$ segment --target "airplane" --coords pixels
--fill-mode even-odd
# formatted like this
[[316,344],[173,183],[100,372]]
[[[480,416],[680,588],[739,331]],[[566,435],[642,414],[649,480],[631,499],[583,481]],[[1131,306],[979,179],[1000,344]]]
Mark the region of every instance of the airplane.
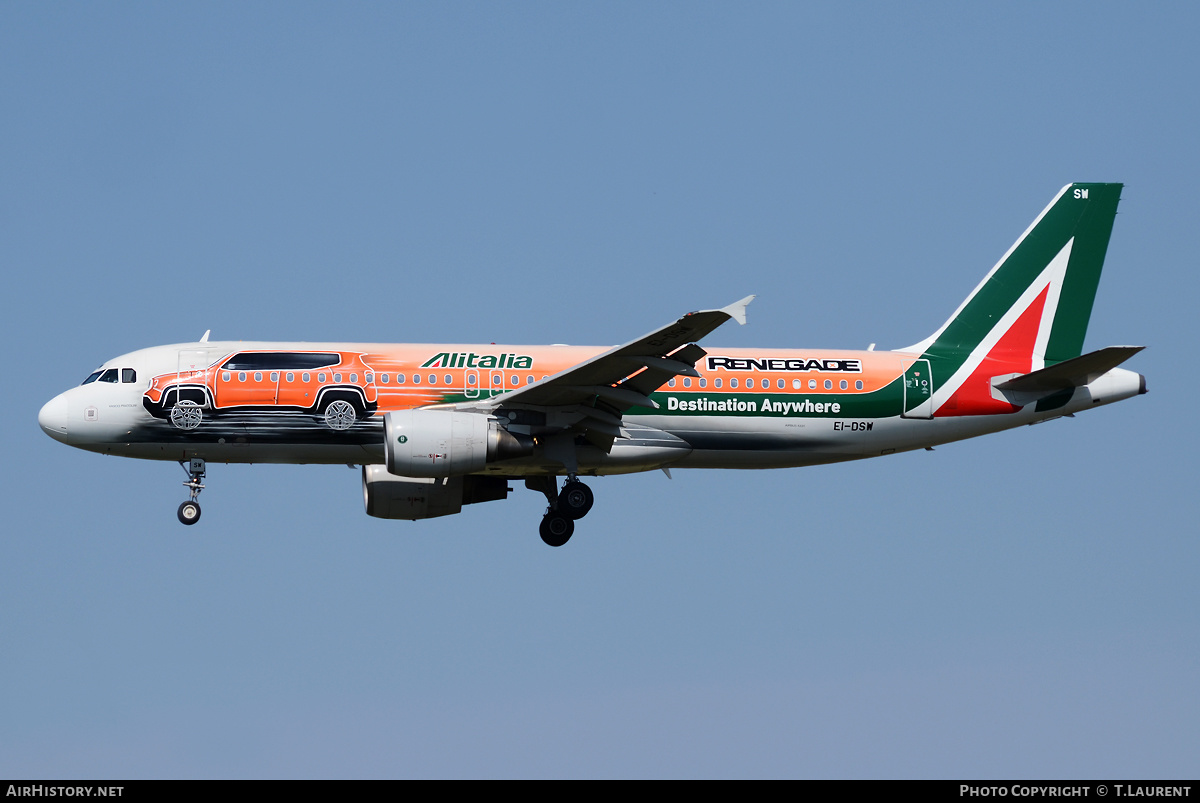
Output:
[[101,454],[180,462],[190,497],[177,508],[178,521],[193,526],[202,515],[197,499],[210,462],[347,464],[360,467],[366,513],[379,518],[416,520],[460,513],[463,506],[507,498],[510,480],[521,480],[548,500],[539,533],[546,545],[563,546],[594,503],[594,494],[579,477],[689,468],[763,469],[818,465],[916,450],[1082,412],[1147,392],[1143,375],[1118,367],[1144,347],[1114,346],[1083,354],[1082,347],[1123,184],[1073,183],[1063,188],[943,325],[918,344],[892,351],[807,349],[703,348],[697,342],[731,319],[744,324],[751,295],[723,308],[693,312],[618,347],[209,341],[209,331],[199,341],[142,349],[110,360],[39,410],[39,425],[52,439]]

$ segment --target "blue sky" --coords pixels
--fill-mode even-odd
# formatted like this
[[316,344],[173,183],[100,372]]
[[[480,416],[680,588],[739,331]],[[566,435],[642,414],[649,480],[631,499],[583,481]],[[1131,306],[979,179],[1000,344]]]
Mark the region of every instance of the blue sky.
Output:
[[[0,777],[482,776],[1195,777],[1200,746],[1200,594],[1196,591],[1195,380],[1188,356],[1195,335],[1196,11],[1187,4],[625,4],[7,4],[0,7],[0,247],[5,264],[2,329],[16,363],[3,378],[10,411],[0,492],[7,515],[0,554]],[[137,348],[199,338],[432,342],[618,344],[686,312],[757,294],[747,326],[722,328],[708,342],[730,346],[896,348],[918,341],[939,325],[1064,183],[1126,182],[1086,345],[1146,344],[1130,366],[1148,376],[1150,394],[1079,417],[916,453],[833,467],[765,472],[676,472],[596,479],[597,504],[567,548],[547,549],[536,536],[541,497],[525,490],[451,518],[419,522],[379,522],[363,514],[358,472],[341,467],[211,466],[200,525],[179,526],[180,468],[71,451],[37,429],[37,409],[106,359]]]

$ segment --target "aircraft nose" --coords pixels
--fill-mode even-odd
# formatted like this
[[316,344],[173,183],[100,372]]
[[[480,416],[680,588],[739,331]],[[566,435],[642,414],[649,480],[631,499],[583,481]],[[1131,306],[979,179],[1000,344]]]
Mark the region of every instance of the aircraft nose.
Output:
[[41,428],[51,437],[61,441],[67,434],[68,416],[68,402],[65,394],[60,394],[45,404],[41,409],[38,415],[38,421]]

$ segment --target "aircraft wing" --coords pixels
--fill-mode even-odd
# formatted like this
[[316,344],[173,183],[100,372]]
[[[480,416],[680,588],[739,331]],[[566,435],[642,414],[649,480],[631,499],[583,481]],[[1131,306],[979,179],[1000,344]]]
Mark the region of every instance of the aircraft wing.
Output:
[[566,370],[517,390],[467,405],[475,409],[549,409],[567,413],[554,418],[582,432],[599,445],[611,446],[612,438],[620,436],[620,415],[633,407],[658,407],[648,396],[675,375],[698,376],[694,365],[706,352],[694,343],[732,318],[744,325],[746,306],[756,297],[752,295],[720,309],[692,312],[633,341],[613,348]]
[[755,296],[749,296],[722,309],[692,312],[631,342],[611,349],[558,374],[493,399],[504,406],[521,405],[554,406],[603,402],[619,413],[636,406],[655,407],[647,395],[675,375],[698,376],[693,365],[705,352],[693,344],[732,318],[744,324],[746,307]]

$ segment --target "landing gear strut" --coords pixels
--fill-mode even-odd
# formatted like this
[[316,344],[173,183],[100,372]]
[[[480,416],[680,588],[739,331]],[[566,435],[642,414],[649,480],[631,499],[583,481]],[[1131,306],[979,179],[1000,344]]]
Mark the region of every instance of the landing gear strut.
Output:
[[583,518],[593,506],[594,496],[590,488],[570,474],[559,493],[556,479],[552,477],[526,478],[526,486],[531,489],[543,491],[547,499],[548,507],[539,528],[540,537],[548,545],[556,547],[564,545],[572,536],[576,520]]
[[205,460],[198,458],[192,458],[186,466],[182,460],[180,464],[188,475],[190,480],[182,484],[190,490],[190,499],[182,503],[178,508],[177,515],[180,522],[186,525],[196,524],[201,515],[201,508],[197,501],[198,495],[205,487],[201,482],[206,472]]

